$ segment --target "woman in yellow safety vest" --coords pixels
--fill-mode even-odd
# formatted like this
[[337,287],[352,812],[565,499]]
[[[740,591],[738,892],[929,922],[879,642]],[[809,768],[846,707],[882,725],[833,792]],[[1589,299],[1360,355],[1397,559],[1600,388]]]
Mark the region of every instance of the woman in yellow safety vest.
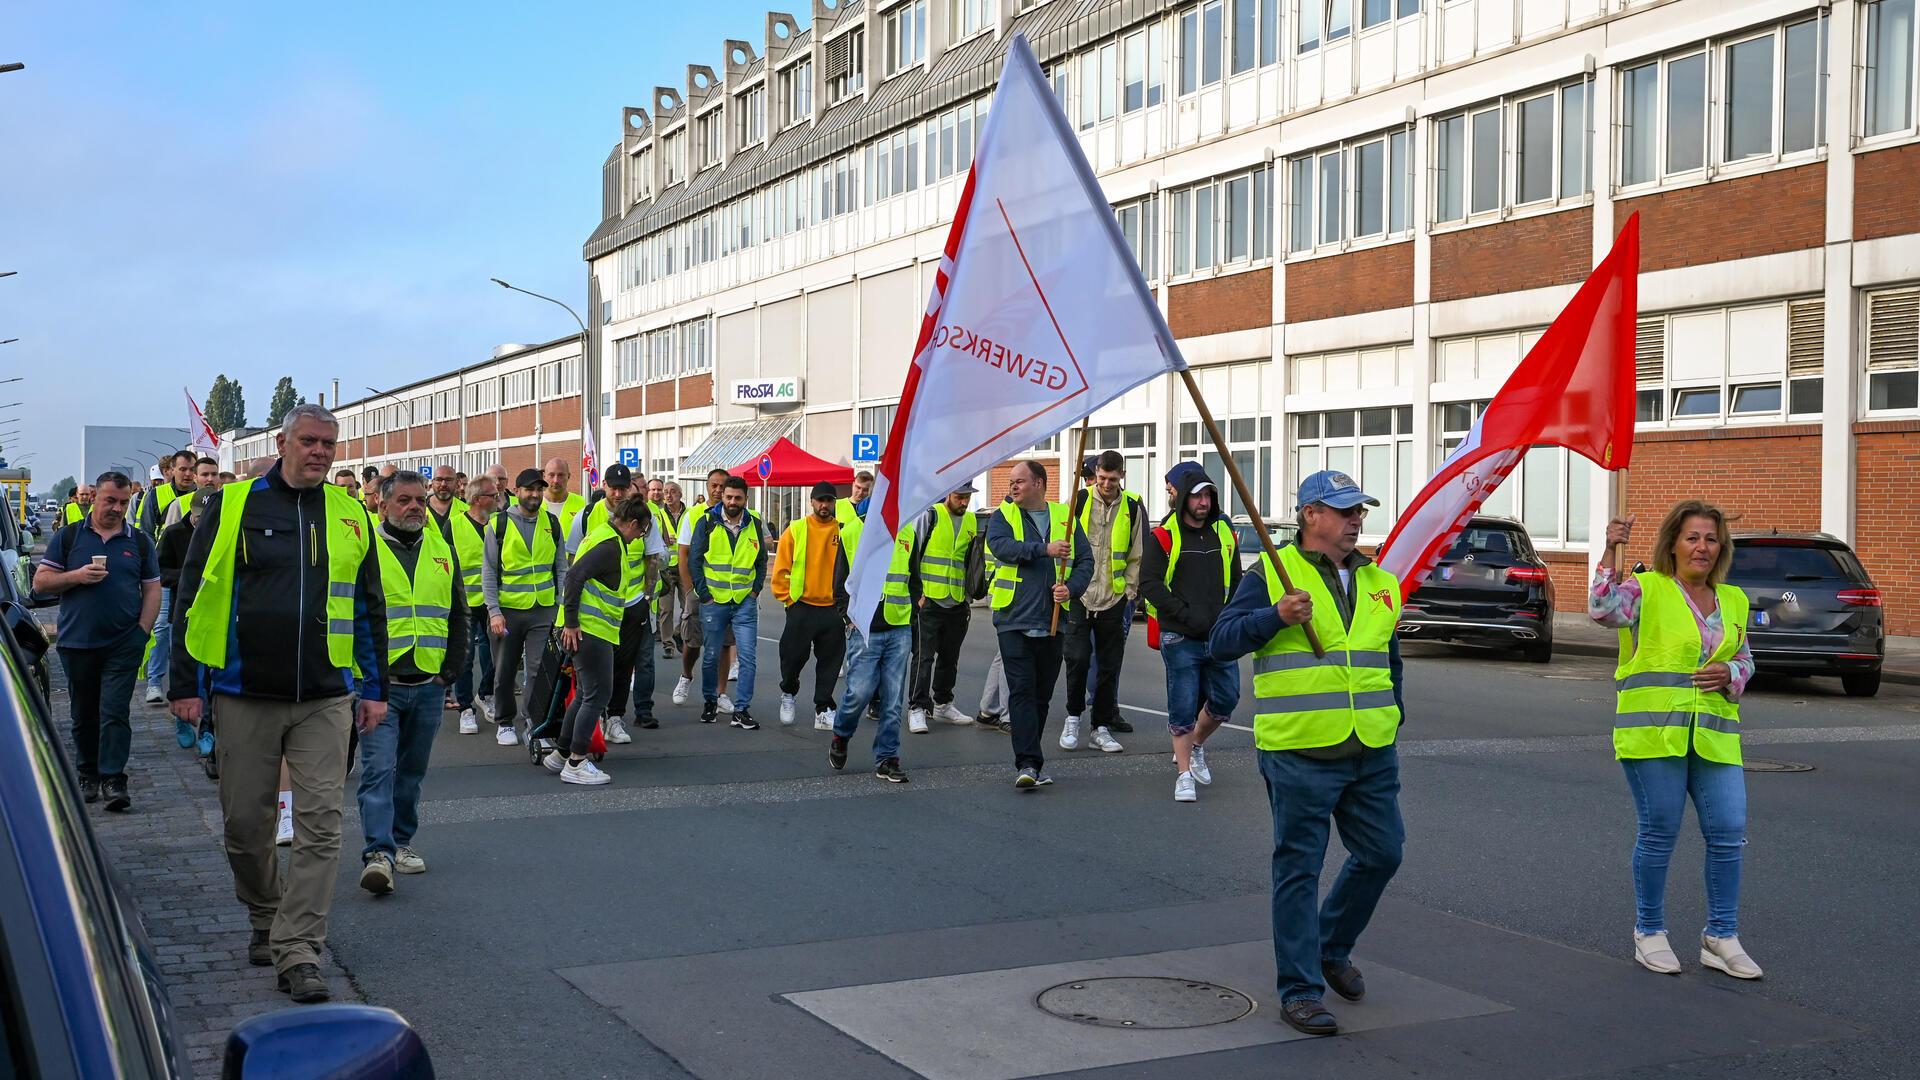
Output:
[[1678,975],[1681,966],[1667,939],[1663,895],[1668,869],[1687,800],[1692,798],[1705,843],[1708,917],[1699,952],[1701,964],[1740,979],[1760,979],[1762,969],[1743,951],[1736,933],[1747,803],[1741,755],[1739,699],[1754,669],[1747,637],[1748,599],[1740,589],[1725,582],[1733,552],[1723,511],[1706,503],[1688,499],[1670,509],[1654,539],[1653,570],[1630,574],[1616,569],[1614,551],[1630,539],[1633,517],[1612,520],[1607,531],[1607,552],[1599,564],[1590,594],[1590,615],[1600,624],[1620,631],[1613,744],[1634,798],[1639,829],[1632,858],[1636,902],[1635,959],[1651,971]]

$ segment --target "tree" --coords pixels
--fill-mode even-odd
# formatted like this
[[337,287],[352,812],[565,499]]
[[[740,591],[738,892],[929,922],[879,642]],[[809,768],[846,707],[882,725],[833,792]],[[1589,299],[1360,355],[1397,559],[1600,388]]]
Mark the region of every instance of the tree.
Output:
[[203,404],[203,413],[208,424],[216,433],[245,427],[245,407],[242,384],[235,380],[229,380],[223,373],[216,378]]
[[77,489],[75,478],[69,474],[56,482],[50,489],[50,498],[61,502],[70,497]]
[[279,426],[287,413],[297,406],[306,403],[303,395],[297,395],[291,377],[283,376],[278,381],[271,396],[266,424],[271,429]]

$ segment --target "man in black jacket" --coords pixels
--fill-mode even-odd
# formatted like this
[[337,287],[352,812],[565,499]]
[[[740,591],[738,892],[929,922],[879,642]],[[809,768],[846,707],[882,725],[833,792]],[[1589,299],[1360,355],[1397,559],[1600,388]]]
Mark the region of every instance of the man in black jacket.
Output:
[[1173,798],[1178,802],[1196,802],[1198,786],[1212,783],[1204,748],[1205,740],[1234,713],[1241,692],[1237,664],[1212,659],[1207,648],[1211,629],[1242,577],[1234,534],[1221,513],[1217,488],[1203,470],[1197,467],[1179,473],[1174,493],[1174,512],[1144,545],[1139,589],[1159,627],[1161,652],[1166,670],[1169,727],[1178,774]]
[[[217,748],[226,848],[239,900],[249,909],[251,932],[249,962],[276,967],[280,987],[302,1003],[327,1000],[329,991],[318,969],[337,872],[350,725],[367,732],[383,719],[387,708],[386,609],[371,519],[349,495],[327,483],[339,427],[333,415],[317,405],[301,405],[286,414],[278,438],[280,458],[263,476],[226,487],[195,530],[178,588],[179,632],[173,636],[169,692],[175,716],[197,723],[203,695],[212,698],[221,723]],[[294,837],[286,873],[280,873],[274,837],[280,763],[286,760],[294,793]]]

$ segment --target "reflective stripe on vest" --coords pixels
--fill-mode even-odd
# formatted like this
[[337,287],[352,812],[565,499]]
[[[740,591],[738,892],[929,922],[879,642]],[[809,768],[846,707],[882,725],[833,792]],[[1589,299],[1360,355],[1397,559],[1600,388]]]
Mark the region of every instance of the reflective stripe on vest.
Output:
[[[220,519],[203,568],[201,584],[186,617],[185,645],[192,658],[216,670],[226,667],[229,631],[242,634],[247,628],[233,625],[233,598],[241,522],[254,481],[243,481],[222,487]],[[373,525],[363,506],[340,488],[323,484],[329,580],[326,608],[328,663],[362,676],[354,656],[355,593],[359,569],[372,542]]]
[[913,526],[909,524],[903,528],[895,540],[881,595],[883,617],[888,624],[894,626],[906,626],[912,619],[912,602],[910,588],[911,552],[915,534]]
[[[1613,736],[1616,758],[1686,757],[1689,747],[1707,761],[1740,766],[1739,705],[1720,692],[1702,692],[1693,686],[1692,674],[1702,666],[1700,629],[1692,608],[1678,583],[1665,574],[1647,572],[1634,575],[1642,589],[1637,628],[1619,631],[1620,658],[1616,673],[1616,715]],[[1736,655],[1745,637],[1749,608],[1747,596],[1736,586],[1721,583],[1715,588],[1724,636],[1706,663],[1726,663]]]
[[515,522],[509,521],[492,525],[502,533],[499,551],[499,603],[503,609],[525,610],[555,605],[555,583],[553,569],[556,547],[551,527],[545,517],[537,515],[532,523],[533,543],[530,551]]
[[706,585],[712,600],[721,603],[734,603],[745,599],[751,590],[761,545],[761,522],[756,514],[748,510],[737,540],[724,524],[715,521],[709,529],[704,565]]
[[460,565],[462,590],[469,608],[479,611],[484,608],[484,595],[482,581],[482,563],[484,559],[484,538],[481,532],[483,524],[474,522],[469,514],[461,513],[450,518],[455,551]]
[[[1021,566],[1014,564],[1000,564],[995,567],[991,588],[991,609],[1002,610],[1011,605],[1018,583],[1022,580]],[[1073,530],[1069,526],[1070,521],[1067,505],[1050,501],[1046,504],[1049,518],[1049,543],[1063,541],[1069,544],[1070,553],[1068,561],[1070,565]],[[1001,505],[999,513],[1009,522],[1015,540],[1024,542],[1024,532],[1027,515],[1016,503],[1006,502]],[[1044,559],[1033,565],[1046,565],[1051,570],[1055,561]]]
[[383,536],[377,550],[386,602],[389,662],[412,650],[415,664],[424,674],[439,674],[444,664],[453,591],[452,552],[436,527],[422,530],[420,548],[411,579]]
[[[1230,600],[1233,561],[1237,555],[1237,545],[1231,528],[1224,519],[1215,518],[1212,524],[1221,545],[1223,596]],[[1170,517],[1165,524],[1170,536],[1170,547],[1163,584],[1170,591],[1182,550],[1181,525],[1177,517]],[[1147,614],[1157,617],[1157,610],[1151,602],[1146,602]]]
[[[614,645],[619,645],[620,629],[626,603],[638,591],[639,577],[633,572],[630,562],[623,558],[620,562],[620,586],[610,590],[592,577],[583,583],[579,609],[580,630]],[[603,522],[592,529],[579,547],[577,557],[581,560],[598,545],[609,542],[621,544],[620,537],[611,525]]]
[[[1392,684],[1388,653],[1399,615],[1401,593],[1396,577],[1372,563],[1354,570],[1355,609],[1351,627],[1342,622],[1340,605],[1318,570],[1294,544],[1279,550],[1294,588],[1306,591],[1314,602],[1312,623],[1327,655],[1316,658],[1301,626],[1285,627],[1254,652],[1254,688],[1256,701],[1255,742],[1262,750],[1295,750],[1338,745],[1355,733],[1366,747],[1382,747],[1394,743],[1400,719]],[[1270,560],[1262,560],[1270,601],[1277,604],[1284,593]]]
[[[1109,556],[1112,592],[1117,596],[1124,596],[1126,587],[1125,577],[1131,546],[1132,516],[1131,508],[1137,496],[1123,489],[1114,513],[1109,541]],[[1091,511],[1097,495],[1089,489],[1079,515],[1079,524],[1092,545],[1093,529],[1091,523]]]
[[931,600],[964,600],[966,556],[976,535],[978,526],[973,514],[964,512],[960,515],[960,523],[956,529],[955,518],[943,503],[932,507],[933,525],[920,560],[919,569],[923,592]]

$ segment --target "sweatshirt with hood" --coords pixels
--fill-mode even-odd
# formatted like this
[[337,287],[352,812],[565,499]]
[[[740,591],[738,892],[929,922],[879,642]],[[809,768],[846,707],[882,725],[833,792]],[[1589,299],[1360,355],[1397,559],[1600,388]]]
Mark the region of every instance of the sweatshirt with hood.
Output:
[[[1230,553],[1228,583],[1223,587],[1221,572],[1221,540],[1213,523],[1224,520],[1219,489],[1203,471],[1193,468],[1182,473],[1175,487],[1174,509],[1162,526],[1170,534],[1179,530],[1181,555],[1169,584],[1167,573],[1170,552],[1157,533],[1143,545],[1139,587],[1141,597],[1154,606],[1163,633],[1173,633],[1200,640],[1207,639],[1219,615],[1243,575],[1237,548]],[[1198,528],[1187,525],[1181,512],[1189,496],[1203,485],[1214,493],[1214,507],[1210,518]]]

